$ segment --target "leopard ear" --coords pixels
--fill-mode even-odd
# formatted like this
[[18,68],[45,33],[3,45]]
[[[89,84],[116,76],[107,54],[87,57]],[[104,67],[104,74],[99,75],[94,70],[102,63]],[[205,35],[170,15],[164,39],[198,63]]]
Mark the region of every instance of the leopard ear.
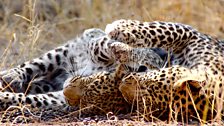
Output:
[[124,64],[120,64],[116,67],[115,78],[120,79],[121,79],[126,75],[131,72],[129,71],[128,67]]
[[200,88],[205,86],[207,78],[202,72],[202,74],[197,71],[195,71],[191,70],[190,72],[190,76],[187,76],[182,78],[175,82],[173,86],[175,87],[173,88],[177,88],[185,86],[183,84],[187,83],[188,84],[196,88]]
[[203,88],[206,82],[205,81],[197,80],[186,80],[184,81],[180,81],[174,84],[174,88],[179,89],[184,89],[184,91],[187,87],[189,89],[192,94],[196,94],[200,93],[200,92],[202,88],[202,86]]

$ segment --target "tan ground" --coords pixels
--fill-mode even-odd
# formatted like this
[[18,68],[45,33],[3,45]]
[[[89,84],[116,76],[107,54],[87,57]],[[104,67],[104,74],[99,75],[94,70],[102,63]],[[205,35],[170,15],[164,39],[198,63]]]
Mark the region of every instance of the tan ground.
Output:
[[184,23],[191,25],[204,33],[209,34],[218,38],[224,38],[224,0],[0,0],[0,53],[1,59],[0,66],[0,70],[6,69],[14,66],[22,62],[33,58],[65,42],[65,41],[75,37],[85,29],[93,27],[96,27],[104,29],[106,24],[118,19],[134,19],[144,21],[153,21],[157,20],[166,21],[172,21]]

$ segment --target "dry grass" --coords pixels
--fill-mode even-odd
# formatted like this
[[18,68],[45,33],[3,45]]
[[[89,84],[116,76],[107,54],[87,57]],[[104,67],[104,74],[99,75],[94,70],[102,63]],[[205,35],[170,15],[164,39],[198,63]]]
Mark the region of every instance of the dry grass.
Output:
[[179,22],[191,25],[200,31],[220,38],[224,37],[224,0],[147,0],[35,0],[1,0],[0,3],[0,51],[1,55],[0,70],[12,67],[22,62],[33,58],[63,43],[67,40],[74,38],[85,29],[93,27],[96,27],[104,29],[107,24],[115,20],[123,18],[126,19],[134,19],[144,21],[152,21],[156,20],[167,21],[172,21]]
[[98,27],[104,29],[107,24],[115,20],[123,18],[128,19],[135,19],[145,21],[152,21],[157,20],[182,22],[193,26],[203,32],[220,38],[224,35],[224,1],[222,0],[173,0],[169,1],[165,0],[150,0],[152,1],[144,0],[113,0],[109,1],[105,0],[65,0],[67,1],[59,0],[23,0],[25,1],[17,0],[0,0],[0,45],[1,43],[0,51],[2,58],[0,66],[1,69],[12,66],[14,66],[26,60],[33,58],[54,47],[65,42],[65,41],[75,37],[85,29],[93,27]]

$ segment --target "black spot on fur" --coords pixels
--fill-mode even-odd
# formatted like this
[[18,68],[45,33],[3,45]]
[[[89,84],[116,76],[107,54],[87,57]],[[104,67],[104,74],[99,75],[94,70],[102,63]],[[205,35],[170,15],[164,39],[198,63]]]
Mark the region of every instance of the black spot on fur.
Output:
[[166,30],[166,27],[161,25],[159,27],[165,30]]
[[165,77],[165,74],[161,74],[160,77]]
[[167,89],[167,85],[163,85],[163,89],[166,90]]
[[173,38],[176,39],[178,35],[176,35],[178,34],[174,32],[171,34],[175,37]]
[[18,100],[21,104],[22,100],[21,97],[20,99],[19,97]]
[[26,68],[26,72],[29,74],[32,74],[33,72],[34,71],[30,68]]
[[108,88],[109,87],[103,86],[103,89],[107,90]]
[[[94,55],[98,55],[99,52],[99,48],[97,47],[94,49]],[[96,45],[97,46],[97,45]]]
[[52,104],[56,104],[58,103],[54,100],[51,100]]
[[157,29],[157,33],[158,32],[162,34],[162,30],[161,29]]
[[25,74],[23,72],[22,77],[23,78],[25,78]]
[[35,88],[36,93],[41,93],[42,92],[40,88],[38,87]]
[[138,30],[132,30],[132,32],[134,35],[137,31]]
[[181,34],[183,33],[182,29],[177,29],[177,31],[180,35]]
[[156,35],[155,31],[153,30],[148,31],[152,34],[150,35]]
[[56,52],[60,52],[64,49],[60,48],[55,49]]
[[56,55],[56,59],[57,65],[60,65],[61,63],[61,59],[59,55]]
[[185,40],[187,39],[187,36],[185,32],[184,35],[182,39]]
[[156,26],[152,25],[151,25],[148,27],[153,29],[157,27]]
[[185,104],[186,103],[186,99],[184,98],[181,99],[182,104]]
[[190,30],[188,28],[184,27],[185,32],[188,32]]
[[104,45],[105,41],[107,41],[109,39],[105,37],[104,36],[103,41],[102,40],[100,44],[101,44],[102,47]]
[[38,101],[36,104],[37,107],[41,107],[42,103]]
[[45,92],[49,92],[50,89],[49,86],[45,85],[44,84],[43,89]]
[[147,33],[146,30],[144,30],[141,32],[145,35]]
[[159,86],[163,84],[162,82],[158,82],[158,84]]
[[169,96],[165,95],[164,96],[165,101],[169,101],[168,97]]
[[155,37],[153,40],[152,38],[152,42],[155,43],[158,41]]
[[169,43],[173,42],[173,39],[170,37],[167,38],[167,39]]
[[50,97],[54,97],[53,94],[46,94]]
[[161,36],[158,36],[160,41],[164,40],[165,38],[165,36],[163,35],[159,35]]
[[48,67],[48,71],[50,72],[53,71],[54,67],[53,68],[53,64],[50,63]]
[[66,58],[68,54],[68,50],[64,50],[63,53],[63,54]]
[[22,68],[25,66],[25,63],[24,63],[19,66]]
[[165,33],[164,31],[165,35],[171,35],[170,31],[165,31]]
[[17,95],[21,98],[23,95],[21,94]]
[[25,101],[27,104],[31,104],[32,102],[32,100],[28,97],[27,96]]
[[145,72],[147,69],[147,67],[142,65],[138,68],[137,72]]
[[98,85],[97,88],[100,89],[102,88],[101,85]]
[[198,37],[194,35],[192,38],[192,40],[199,38]]
[[169,27],[170,32],[171,31],[174,31],[174,28],[173,27]]
[[163,99],[161,95],[159,95],[159,100],[162,101]]
[[180,99],[180,97],[176,95],[174,98],[175,102],[176,101]]
[[43,102],[45,106],[48,106],[49,105],[47,101],[48,100],[44,100]]
[[192,104],[191,104],[189,105],[188,106],[189,111],[190,110],[194,110],[194,108]]
[[34,101],[38,101],[37,97],[33,97]]
[[46,69],[44,64],[42,63],[38,65],[38,66],[41,71],[45,72]]
[[52,60],[50,59],[52,59],[52,54],[50,53],[47,54],[48,59]]
[[180,105],[179,101],[177,104],[176,102],[176,106],[179,107]]
[[200,51],[195,53],[198,54],[198,55],[203,53]]

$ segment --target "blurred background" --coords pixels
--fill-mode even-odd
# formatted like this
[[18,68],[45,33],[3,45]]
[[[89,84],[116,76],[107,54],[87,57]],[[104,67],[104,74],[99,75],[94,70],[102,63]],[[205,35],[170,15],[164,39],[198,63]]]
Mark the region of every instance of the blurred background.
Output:
[[74,38],[88,28],[97,27],[103,29],[105,28],[106,24],[118,19],[134,19],[144,21],[153,21],[157,20],[164,21],[179,22],[191,25],[200,31],[220,39],[224,38],[224,0],[0,0],[0,54],[1,58],[0,66],[0,70],[10,67],[12,67],[20,63],[38,56],[50,49],[52,49],[64,43],[68,40]]

